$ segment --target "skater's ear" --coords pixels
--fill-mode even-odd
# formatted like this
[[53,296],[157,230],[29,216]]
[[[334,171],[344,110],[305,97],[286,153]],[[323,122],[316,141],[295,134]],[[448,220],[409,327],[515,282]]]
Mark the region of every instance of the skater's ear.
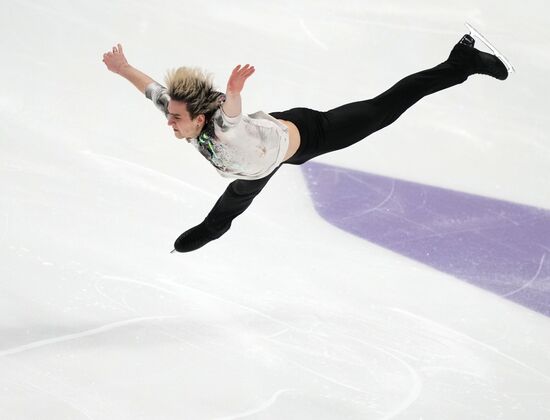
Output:
[[198,124],[203,125],[206,123],[206,118],[205,114],[200,114],[194,119],[196,120]]

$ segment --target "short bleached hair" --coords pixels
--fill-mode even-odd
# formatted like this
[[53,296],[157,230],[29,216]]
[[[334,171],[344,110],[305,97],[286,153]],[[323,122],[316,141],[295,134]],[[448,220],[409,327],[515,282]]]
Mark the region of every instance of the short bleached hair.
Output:
[[212,75],[205,72],[199,68],[181,67],[174,70],[168,70],[165,80],[168,94],[172,100],[180,101],[186,103],[187,108],[192,120],[203,113],[208,121],[226,98],[224,94],[215,90],[213,86]]

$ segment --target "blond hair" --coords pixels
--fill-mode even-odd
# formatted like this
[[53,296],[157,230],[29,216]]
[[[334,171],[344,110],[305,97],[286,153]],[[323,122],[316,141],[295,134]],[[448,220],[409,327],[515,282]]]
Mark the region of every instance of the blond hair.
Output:
[[167,92],[171,99],[178,101],[185,102],[189,113],[192,119],[196,118],[199,114],[205,114],[208,121],[223,101],[224,97],[223,93],[216,91],[213,86],[211,75],[198,68],[181,67],[174,70],[168,70],[165,80],[167,87]]

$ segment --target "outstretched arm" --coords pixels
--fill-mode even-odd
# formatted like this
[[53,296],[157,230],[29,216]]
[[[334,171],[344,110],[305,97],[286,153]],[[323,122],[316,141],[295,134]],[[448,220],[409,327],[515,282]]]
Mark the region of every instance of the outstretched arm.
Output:
[[122,44],[118,44],[112,48],[112,50],[103,55],[103,61],[106,65],[107,69],[123,77],[132,83],[140,92],[145,93],[146,87],[155,81],[151,78],[139,70],[133,67],[128,63],[123,51]]
[[239,64],[232,72],[227,84],[226,99],[222,107],[225,114],[230,118],[240,116],[242,109],[241,96],[240,94],[244,87],[244,84],[249,77],[255,72],[255,67],[246,64],[243,68]]

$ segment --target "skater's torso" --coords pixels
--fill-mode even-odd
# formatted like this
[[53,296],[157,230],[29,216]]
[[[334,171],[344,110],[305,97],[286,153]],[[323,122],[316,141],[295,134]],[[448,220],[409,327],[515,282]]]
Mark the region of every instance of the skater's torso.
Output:
[[295,154],[298,149],[300,145],[300,134],[298,129],[296,125],[289,121],[277,119],[288,128],[289,140],[289,144],[288,149],[285,155],[284,160],[285,161],[291,158]]
[[[236,117],[228,117],[220,106],[198,137],[186,140],[191,143],[206,157],[222,176],[231,178],[244,179],[259,179],[270,174],[274,170],[283,162],[291,158],[296,152],[300,144],[300,135],[297,126],[292,122],[276,118],[260,111],[249,115],[240,115]],[[146,96],[154,102],[157,107],[167,115],[167,109],[170,99],[164,87],[154,81],[146,89]]]

